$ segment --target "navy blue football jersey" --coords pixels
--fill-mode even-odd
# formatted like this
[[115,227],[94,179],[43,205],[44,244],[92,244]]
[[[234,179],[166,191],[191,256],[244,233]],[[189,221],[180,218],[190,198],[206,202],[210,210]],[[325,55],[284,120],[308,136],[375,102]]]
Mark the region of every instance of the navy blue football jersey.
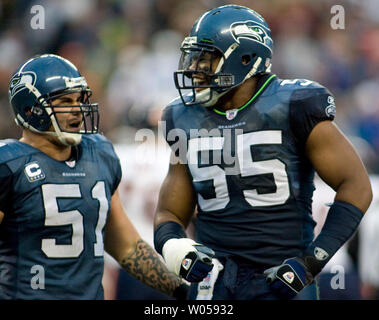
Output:
[[247,103],[238,109],[225,112],[196,105],[189,107],[184,106],[180,99],[176,99],[165,108],[162,118],[166,125],[166,139],[177,156],[186,163],[197,198],[196,236],[198,241],[212,248],[218,257],[237,256],[263,266],[272,266],[280,264],[285,258],[299,255],[313,239],[314,222],[311,207],[314,188],[314,170],[305,155],[305,143],[311,131],[321,121],[334,120],[335,107],[333,98],[329,91],[318,83],[304,79],[286,80],[278,79],[275,75],[267,74],[259,80],[257,91]]
[[104,251],[103,234],[109,211],[111,198],[121,180],[121,167],[112,145],[106,138],[100,135],[83,136],[82,141],[77,148],[77,157],[71,161],[57,161],[34,147],[12,139],[0,141],[0,210],[4,212],[4,218],[0,226],[0,299],[104,299],[102,280],[104,262],[103,255]]

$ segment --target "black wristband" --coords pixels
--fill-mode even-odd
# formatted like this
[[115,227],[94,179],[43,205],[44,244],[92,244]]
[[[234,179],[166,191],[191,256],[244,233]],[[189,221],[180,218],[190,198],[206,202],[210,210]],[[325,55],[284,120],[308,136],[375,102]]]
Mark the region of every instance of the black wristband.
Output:
[[161,224],[155,229],[154,234],[154,246],[157,252],[162,255],[162,250],[163,246],[167,240],[174,238],[186,238],[187,236],[183,228],[179,223],[173,221],[169,221]]
[[363,212],[352,204],[341,201],[335,201],[330,208],[322,230],[315,240],[308,246],[303,255],[303,258],[307,267],[314,276],[320,272],[321,270],[333,256],[353,234],[356,230],[363,216]]

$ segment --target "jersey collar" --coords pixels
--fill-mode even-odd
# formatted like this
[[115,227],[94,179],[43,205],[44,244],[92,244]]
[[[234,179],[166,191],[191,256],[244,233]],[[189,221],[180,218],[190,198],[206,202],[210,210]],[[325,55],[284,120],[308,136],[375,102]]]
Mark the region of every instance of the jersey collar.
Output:
[[[250,100],[245,103],[244,105],[237,109],[237,113],[238,112],[245,108],[250,104],[257,99],[257,98],[271,82],[276,76],[275,74],[266,74],[258,80],[257,88],[259,88],[255,93]],[[226,112],[223,112],[213,108],[213,111],[217,113],[218,114],[226,116]]]

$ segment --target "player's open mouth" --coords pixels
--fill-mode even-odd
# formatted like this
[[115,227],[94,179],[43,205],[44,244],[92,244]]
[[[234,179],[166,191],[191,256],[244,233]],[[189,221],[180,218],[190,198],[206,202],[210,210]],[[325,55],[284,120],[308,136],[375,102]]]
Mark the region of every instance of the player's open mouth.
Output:
[[78,121],[74,121],[68,124],[69,129],[73,131],[79,131],[82,123],[80,120],[76,120]]
[[201,88],[197,88],[194,90],[198,91],[203,90],[208,85],[208,81],[205,80],[207,79],[204,79],[194,78],[193,82],[195,86],[199,86]]

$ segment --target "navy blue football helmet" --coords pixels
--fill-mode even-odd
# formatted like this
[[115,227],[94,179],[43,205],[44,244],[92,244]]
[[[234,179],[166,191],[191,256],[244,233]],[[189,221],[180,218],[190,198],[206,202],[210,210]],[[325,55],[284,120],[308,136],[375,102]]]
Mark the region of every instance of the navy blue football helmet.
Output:
[[[269,27],[263,18],[256,12],[246,7],[234,5],[226,5],[211,10],[202,15],[194,24],[190,33],[184,40],[181,46],[182,53],[179,64],[178,71],[174,72],[175,85],[185,105],[200,104],[207,107],[213,106],[221,96],[250,78],[261,73],[270,72],[273,44]],[[202,68],[201,61],[206,61]]]
[[[20,66],[11,78],[9,86],[9,100],[15,115],[15,120],[17,124],[37,133],[55,136],[65,145],[74,145],[80,143],[82,134],[97,133],[99,120],[98,104],[92,104],[89,99],[92,93],[87,84],[85,79],[71,62],[59,56],[51,54],[45,54],[30,59]],[[72,112],[81,113],[81,123],[76,124],[76,128],[62,128],[59,123],[56,117],[57,113],[74,113]],[[80,103],[73,105],[60,105],[52,104],[53,100],[68,94],[76,92],[80,93]]]

